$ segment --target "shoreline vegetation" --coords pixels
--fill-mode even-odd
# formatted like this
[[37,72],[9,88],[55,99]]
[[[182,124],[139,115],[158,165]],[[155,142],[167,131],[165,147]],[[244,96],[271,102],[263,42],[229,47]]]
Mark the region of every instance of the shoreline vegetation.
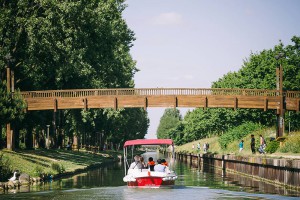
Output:
[[[118,151],[108,150],[99,152],[95,152],[83,150],[47,149],[23,150],[10,151],[5,149],[0,151],[0,191],[11,189],[25,185],[31,184],[35,182],[39,182],[58,179],[63,177],[75,175],[89,169],[97,167],[107,163],[117,161],[122,157],[122,153]],[[252,154],[250,147],[250,135],[253,134],[256,140],[256,146],[258,149],[259,135],[262,134],[267,141],[267,145],[271,145],[270,139],[276,136],[275,130],[271,128],[267,128],[257,130],[245,135],[242,138],[236,139],[227,144],[226,148],[222,148],[220,142],[220,136],[216,136],[195,141],[179,146],[174,147],[176,152],[185,153],[190,153],[194,154],[199,153],[206,153],[203,149],[203,144],[208,142],[209,146],[207,153],[226,155],[253,156],[255,157],[260,156],[274,158],[296,159],[300,159],[300,155],[296,148],[300,146],[300,132],[292,132],[286,136],[281,140],[285,142],[276,141],[281,145],[273,153],[259,154],[257,151],[256,154]],[[24,174],[28,176],[28,181],[14,180],[16,181],[8,181],[15,171],[20,175]],[[239,153],[239,142],[244,139],[244,149]],[[285,147],[288,143],[289,147],[296,146],[294,150],[286,151]],[[196,148],[200,142],[200,151]]]
[[[0,167],[1,171],[0,190],[7,190],[16,188],[24,185],[28,185],[36,182],[40,182],[58,179],[63,177],[70,176],[83,172],[86,170],[101,166],[101,165],[119,160],[121,153],[117,151],[109,150],[97,153],[89,151],[77,150],[47,149],[25,150],[8,151],[4,149],[0,151]],[[13,181],[7,179],[12,177],[14,172],[17,172],[20,178]]]
[[[229,142],[225,148],[221,148],[220,136],[214,136],[209,138],[205,138],[191,142],[181,145],[175,147],[175,151],[179,153],[190,153],[195,154],[200,153],[204,153],[203,146],[204,143],[208,143],[209,145],[208,153],[219,154],[227,154],[245,156],[261,156],[275,158],[300,159],[300,132],[291,132],[283,137],[273,141],[273,138],[276,138],[276,133],[274,128],[264,128],[249,133],[240,138],[233,139]],[[265,138],[267,147],[267,149],[269,145],[269,153],[268,151],[264,154],[260,154],[257,149],[259,148],[259,135],[261,135]],[[252,154],[250,146],[251,134],[253,134],[256,142],[255,143],[256,153]],[[240,153],[239,149],[239,144],[242,139],[244,142],[244,148]],[[200,152],[197,148],[198,143],[200,143]],[[279,145],[277,146],[273,144]]]

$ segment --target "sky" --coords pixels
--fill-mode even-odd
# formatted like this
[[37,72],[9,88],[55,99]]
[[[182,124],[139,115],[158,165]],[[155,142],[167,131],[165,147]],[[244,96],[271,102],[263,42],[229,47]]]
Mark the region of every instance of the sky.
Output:
[[[137,67],[140,71],[135,74],[134,79],[136,88],[210,88],[213,82],[229,72],[238,71],[249,56],[251,52],[258,53],[265,49],[271,49],[281,41],[285,45],[292,44],[291,39],[295,35],[300,37],[300,0],[126,0],[127,7],[123,12],[123,17],[126,21],[128,26],[135,34],[134,45],[131,49],[131,55],[137,63]],[[146,138],[156,138],[156,131],[165,108],[147,108],[150,124]],[[192,108],[179,108],[183,117],[187,110]]]

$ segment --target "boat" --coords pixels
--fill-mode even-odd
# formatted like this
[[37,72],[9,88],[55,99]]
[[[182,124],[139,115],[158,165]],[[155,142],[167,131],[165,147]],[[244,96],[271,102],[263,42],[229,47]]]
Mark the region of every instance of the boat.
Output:
[[126,141],[123,148],[124,152],[124,161],[125,175],[122,181],[126,182],[128,187],[133,188],[153,188],[170,187],[174,187],[177,176],[175,172],[170,170],[171,166],[166,168],[165,172],[150,171],[150,169],[129,169],[130,163],[127,157],[128,155],[128,148],[132,147],[131,148],[131,158],[133,158],[133,151],[135,146],[144,145],[171,145],[172,149],[170,158],[174,160],[174,142],[170,139],[139,139],[133,140]]

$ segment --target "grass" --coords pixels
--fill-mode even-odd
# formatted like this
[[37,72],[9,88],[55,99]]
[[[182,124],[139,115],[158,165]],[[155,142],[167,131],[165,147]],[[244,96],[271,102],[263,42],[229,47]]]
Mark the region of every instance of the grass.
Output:
[[9,158],[12,171],[17,170],[23,173],[26,173],[33,177],[37,177],[41,174],[49,174],[56,175],[63,172],[73,172],[79,169],[83,169],[89,166],[103,163],[113,159],[117,157],[120,153],[115,151],[108,151],[101,153],[92,153],[81,151],[55,150],[38,149],[36,150],[26,150],[10,151],[4,150],[0,151],[3,155],[3,158]]
[[[244,140],[244,149],[240,154],[239,150],[239,146],[240,140],[236,140],[230,143],[225,150],[221,149],[221,147],[218,141],[218,137],[212,137],[194,141],[180,146],[176,146],[175,149],[176,152],[191,153],[195,153],[193,154],[199,153],[197,150],[197,145],[199,141],[200,143],[201,149],[200,153],[203,153],[203,146],[204,142],[208,142],[210,146],[209,151],[210,153],[221,154],[231,154],[247,156],[252,155],[251,149],[250,146],[251,134],[254,134],[256,141],[256,146],[258,149],[259,135],[262,134],[266,140],[267,144],[270,140],[271,137],[276,138],[276,133],[274,128],[267,128],[269,129],[264,129],[250,133],[241,139]],[[300,154],[294,153],[290,151],[288,152],[282,153],[279,148],[274,154],[268,155],[266,156],[279,157],[289,157],[293,158],[298,157],[300,158]],[[295,146],[300,145],[299,140],[295,140],[297,138],[300,136],[300,132],[294,132],[289,135],[285,136],[286,139],[285,142],[290,145],[294,141],[295,145]],[[193,143],[195,145],[195,149],[193,151],[192,147]],[[259,155],[258,152],[257,155]]]

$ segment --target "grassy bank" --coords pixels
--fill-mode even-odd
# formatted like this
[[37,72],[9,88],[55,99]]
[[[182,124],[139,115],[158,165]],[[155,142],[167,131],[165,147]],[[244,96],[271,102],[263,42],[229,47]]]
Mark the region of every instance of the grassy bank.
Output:
[[[26,173],[33,177],[37,177],[43,174],[50,174],[54,176],[65,173],[70,173],[74,172],[78,170],[84,169],[92,165],[99,165],[105,162],[111,161],[118,158],[117,157],[121,153],[113,151],[106,151],[102,153],[92,153],[80,151],[54,150],[39,149],[37,150],[30,150],[10,151],[4,150],[0,151],[0,154],[2,154],[2,158],[0,162],[0,169],[1,167],[1,163],[6,165],[4,167],[8,169],[12,173],[5,176],[11,176],[13,171],[18,170],[23,173]],[[5,181],[9,177],[2,176],[0,181]]]
[[[174,151],[178,152],[193,153],[203,153],[203,143],[208,142],[210,147],[209,150],[210,153],[223,154],[229,154],[242,155],[246,156],[253,155],[250,146],[251,134],[254,134],[256,140],[259,141],[259,135],[262,134],[266,140],[268,145],[270,138],[275,138],[276,134],[275,129],[264,129],[252,132],[247,135],[241,139],[232,141],[226,148],[227,149],[222,149],[219,142],[219,137],[214,137],[198,140],[176,147]],[[300,160],[300,154],[295,152],[291,149],[285,147],[289,146],[299,147],[300,145],[299,140],[300,136],[300,132],[293,132],[290,134],[285,136],[285,141],[282,147],[277,149],[276,153],[270,154],[266,154],[266,156],[279,157],[283,157],[298,158],[298,156]],[[240,154],[239,149],[239,144],[241,140],[244,140],[244,149]],[[200,152],[197,151],[197,144],[200,143],[201,148]],[[192,149],[193,143],[195,147],[194,150]],[[256,155],[260,155],[257,152]],[[288,146],[283,146],[286,144]]]

